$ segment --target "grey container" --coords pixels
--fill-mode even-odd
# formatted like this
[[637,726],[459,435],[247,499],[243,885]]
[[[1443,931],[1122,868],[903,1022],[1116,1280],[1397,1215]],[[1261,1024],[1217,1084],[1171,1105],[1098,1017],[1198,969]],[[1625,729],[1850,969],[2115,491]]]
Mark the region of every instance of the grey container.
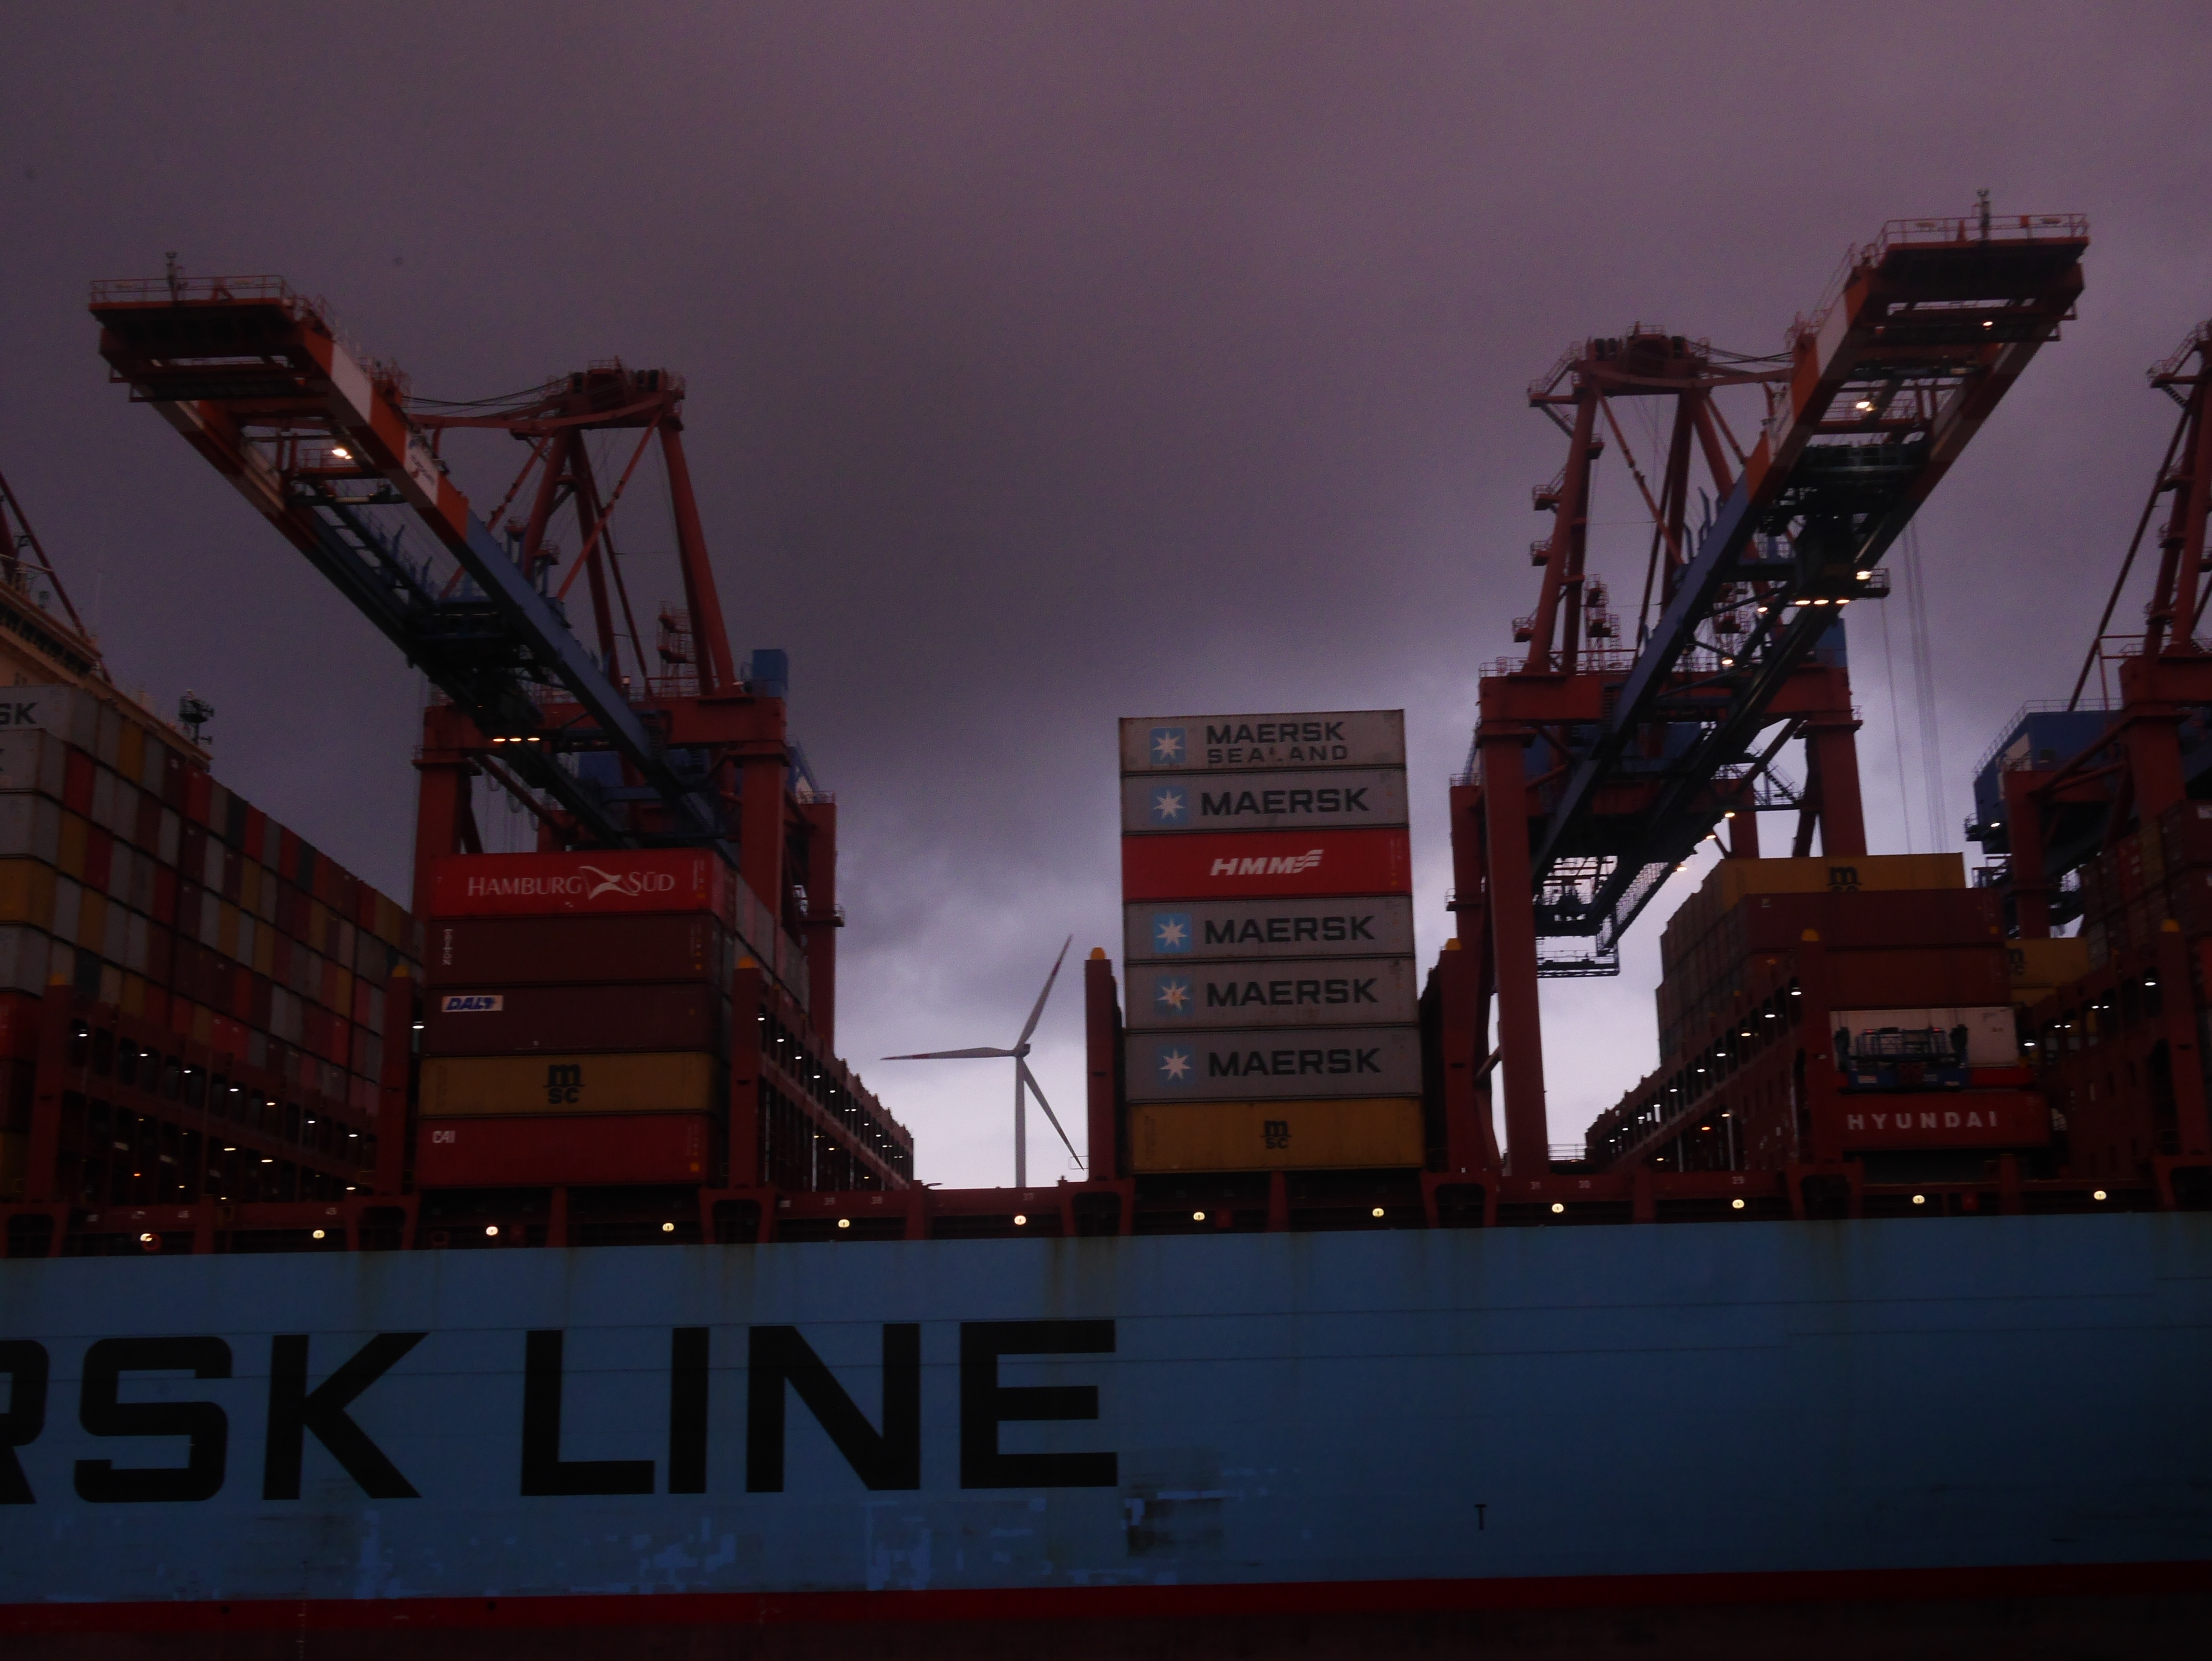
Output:
[[1262,958],[1371,957],[1409,955],[1414,951],[1413,901],[1404,895],[1346,897],[1137,902],[1125,904],[1125,958],[1127,963]]
[[58,800],[64,790],[66,749],[63,742],[42,732],[33,730],[0,730],[0,793],[36,793]]
[[1406,774],[1396,767],[1289,772],[1217,773],[1125,777],[1122,782],[1122,831],[1127,835],[1287,830],[1403,828],[1407,824]]
[[1294,1031],[1251,1028],[1178,1033],[1134,1031],[1125,1034],[1126,1098],[1130,1102],[1297,1099],[1408,1096],[1422,1093],[1422,1072],[1419,1028],[1335,1026]]
[[1126,774],[1151,774],[1163,771],[1275,770],[1322,767],[1404,766],[1405,756],[1403,712],[1397,710],[1327,712],[1124,718],[1120,724],[1121,768]]
[[77,688],[61,685],[37,685],[0,688],[0,730],[40,729],[93,754],[97,752],[100,731],[100,706],[91,695]]
[[1127,1029],[1166,1031],[1249,1027],[1318,1027],[1369,1022],[1382,1025],[1410,1025],[1417,1020],[1418,990],[1414,959],[1404,956],[1389,958],[1223,961],[1131,965],[1124,999]]

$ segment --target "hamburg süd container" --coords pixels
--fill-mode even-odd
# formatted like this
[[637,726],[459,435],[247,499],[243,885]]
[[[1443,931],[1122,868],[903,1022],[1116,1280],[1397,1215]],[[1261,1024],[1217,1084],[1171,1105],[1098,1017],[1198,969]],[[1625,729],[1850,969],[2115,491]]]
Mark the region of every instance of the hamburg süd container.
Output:
[[1343,895],[1411,894],[1409,837],[1404,830],[1319,830],[1254,831],[1125,837],[1121,840],[1122,891],[1125,902],[1158,899],[1208,900]]
[[1231,958],[1410,956],[1414,946],[1412,901],[1401,896],[1199,902],[1148,902],[1125,905],[1125,958],[1129,962]]
[[425,998],[421,1050],[425,1056],[517,1055],[550,1051],[631,1051],[720,1050],[726,1042],[728,1000],[722,990],[701,980],[665,984],[507,985],[433,991]]
[[710,1111],[722,1098],[720,1065],[716,1056],[704,1052],[605,1053],[569,1052],[499,1056],[448,1056],[427,1059],[421,1068],[420,1112],[424,1119],[477,1116],[702,1113]]
[[661,849],[440,856],[431,863],[432,916],[438,919],[467,916],[528,916],[704,912],[726,922],[730,921],[730,874],[718,855],[696,849]]
[[1135,1031],[1124,1036],[1126,1093],[1128,1101],[1304,1099],[1419,1095],[1423,1086],[1419,1031],[1416,1027],[1339,1026],[1297,1031],[1253,1029],[1171,1033]]
[[1267,715],[1195,715],[1125,718],[1120,723],[1121,769],[1128,775],[1173,770],[1279,770],[1323,767],[1403,767],[1405,757],[1402,710],[1372,710]]
[[1402,769],[1346,769],[1329,771],[1194,774],[1168,777],[1131,776],[1122,780],[1122,830],[1125,836],[1216,831],[1402,827],[1407,824],[1406,776]]
[[429,925],[425,981],[434,989],[536,984],[697,980],[726,983],[732,958],[728,936],[719,922],[702,913],[603,916],[488,917],[441,920]]
[[1135,1104],[1130,1110],[1128,1135],[1132,1168],[1137,1173],[1290,1169],[1366,1169],[1420,1166],[1426,1156],[1421,1102],[1406,1097],[1309,1101],[1232,1101]]
[[424,1187],[545,1186],[565,1183],[696,1183],[705,1174],[711,1146],[711,1120],[706,1113],[625,1115],[606,1118],[580,1116],[445,1119],[423,1126],[416,1147],[416,1181]]
[[1380,1025],[1411,1025],[1417,1019],[1418,990],[1415,964],[1409,956],[1301,960],[1207,960],[1186,964],[1142,963],[1128,964],[1126,1023],[1129,1029],[1175,1030],[1204,1027],[1304,1027],[1371,1022]]

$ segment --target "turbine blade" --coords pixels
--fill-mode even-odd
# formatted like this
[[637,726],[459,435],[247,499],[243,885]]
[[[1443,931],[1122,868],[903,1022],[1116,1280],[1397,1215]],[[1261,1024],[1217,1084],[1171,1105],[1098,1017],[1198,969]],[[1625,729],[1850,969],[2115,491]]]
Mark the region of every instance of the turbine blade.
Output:
[[1024,1081],[1078,1165],[1079,1169],[1085,1168],[1083,1156],[1077,1153],[1033,1074],[1027,1067],[1025,1061],[1018,1058],[1018,1083]]
[[939,1052],[927,1052],[884,1056],[882,1060],[915,1059],[1003,1058],[1014,1056],[1016,1052],[1006,1049],[979,1047]]
[[1072,933],[1065,941],[1015,1046],[1018,1051],[1026,1043],[1038,1025],[1042,1013],[1073,940]]

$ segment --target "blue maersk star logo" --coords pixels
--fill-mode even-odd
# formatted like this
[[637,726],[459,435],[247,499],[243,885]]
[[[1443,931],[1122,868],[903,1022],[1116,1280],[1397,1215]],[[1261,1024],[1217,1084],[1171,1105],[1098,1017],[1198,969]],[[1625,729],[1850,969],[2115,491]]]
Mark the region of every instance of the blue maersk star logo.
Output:
[[1190,915],[1182,913],[1154,913],[1152,924],[1153,950],[1159,955],[1188,955],[1193,949],[1193,925]]
[[1162,978],[1156,983],[1155,1001],[1158,1012],[1164,1016],[1188,1016],[1194,1006],[1192,983],[1185,977],[1172,977]]
[[1152,794],[1152,817],[1155,824],[1175,824],[1182,823],[1188,812],[1188,793],[1179,788],[1157,788]]
[[1151,760],[1154,766],[1181,766],[1187,758],[1184,727],[1153,727],[1150,741]]
[[1189,1049],[1177,1045],[1162,1045],[1156,1053],[1159,1080],[1162,1084],[1181,1086],[1191,1084],[1195,1075],[1194,1059]]

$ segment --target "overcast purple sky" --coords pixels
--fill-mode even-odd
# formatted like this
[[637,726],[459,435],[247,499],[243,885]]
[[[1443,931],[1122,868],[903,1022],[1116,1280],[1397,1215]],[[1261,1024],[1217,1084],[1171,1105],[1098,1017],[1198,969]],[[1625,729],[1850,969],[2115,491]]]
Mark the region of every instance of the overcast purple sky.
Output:
[[[1008,1181],[1008,1082],[989,1064],[879,1064],[887,1051],[1010,1041],[1061,937],[1115,941],[1115,718],[1166,711],[1404,706],[1409,715],[1423,954],[1447,936],[1444,784],[1465,754],[1477,674],[1533,599],[1528,495],[1563,451],[1522,391],[1569,341],[1646,319],[1743,350],[1771,351],[1846,251],[1893,216],[1966,211],[1985,186],[2001,211],[2086,211],[2094,234],[2081,320],[2039,360],[1922,515],[1948,796],[1936,808],[1954,849],[1972,762],[2022,699],[2064,695],[2170,419],[2141,373],[2212,308],[2212,15],[2200,6],[1198,4],[217,5],[46,6],[11,16],[0,80],[0,457],[122,678],[214,702],[221,775],[388,891],[406,893],[420,685],[383,642],[161,422],[106,383],[83,301],[92,277],[155,273],[171,248],[192,274],[282,272],[440,398],[503,392],[607,356],[687,374],[689,442],[736,645],[792,652],[793,727],[842,806],[843,1049],[917,1133],[925,1178]],[[1661,902],[1616,981],[1547,987],[1553,1140],[1565,1142],[1649,1066]],[[1877,618],[1853,618],[1875,849],[1928,846],[1901,605],[1891,618],[1907,732],[1901,797]],[[1079,1117],[1079,998],[1065,984],[1042,1029],[1039,1074],[1063,1111]],[[1601,474],[1599,518],[1630,513],[1619,472]]]

